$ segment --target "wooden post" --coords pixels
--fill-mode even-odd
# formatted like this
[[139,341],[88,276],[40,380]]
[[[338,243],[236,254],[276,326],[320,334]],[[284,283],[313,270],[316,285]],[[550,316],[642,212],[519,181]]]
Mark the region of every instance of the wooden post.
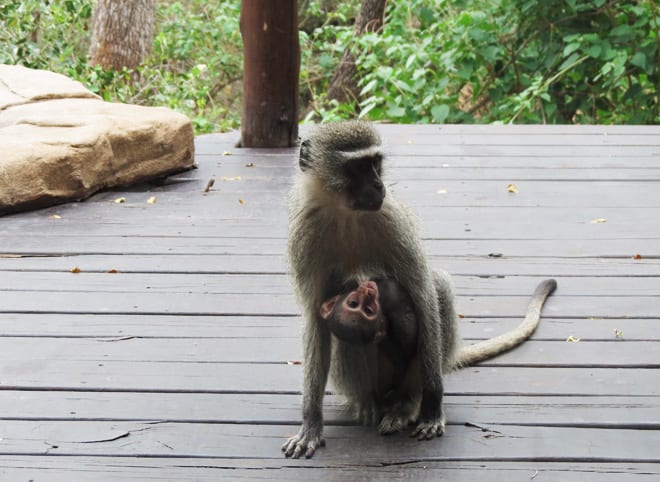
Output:
[[300,60],[298,29],[297,0],[242,0],[240,23],[244,46],[243,99],[243,110],[241,132],[241,146],[246,147],[288,147],[296,144],[298,136],[298,88]]

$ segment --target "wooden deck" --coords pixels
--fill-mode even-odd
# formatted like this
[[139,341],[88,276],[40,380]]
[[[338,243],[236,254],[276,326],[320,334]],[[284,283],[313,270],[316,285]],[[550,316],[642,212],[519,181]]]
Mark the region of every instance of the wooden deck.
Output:
[[[325,397],[327,446],[311,460],[286,460],[279,447],[300,425],[301,376],[300,321],[284,263],[287,230],[286,195],[294,169],[296,150],[235,150],[236,134],[203,136],[197,139],[197,170],[175,176],[162,185],[102,193],[84,202],[0,218],[0,480],[70,481],[117,480],[371,480],[525,481],[660,480],[660,127],[512,126],[381,126],[389,154],[388,184],[418,212],[431,263],[454,274],[463,336],[468,342],[489,337],[517,324],[539,279],[556,276],[560,289],[548,300],[541,326],[530,342],[492,361],[453,374],[446,380],[449,427],[444,437],[423,444],[403,435],[380,437],[373,428],[352,425],[334,395]],[[212,191],[202,193],[210,178],[216,178]]]

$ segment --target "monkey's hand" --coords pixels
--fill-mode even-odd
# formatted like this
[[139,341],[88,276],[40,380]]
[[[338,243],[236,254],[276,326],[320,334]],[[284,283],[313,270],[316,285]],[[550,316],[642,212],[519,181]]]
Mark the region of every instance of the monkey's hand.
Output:
[[325,446],[325,440],[321,438],[321,428],[316,426],[310,427],[306,427],[303,425],[295,436],[291,437],[282,445],[281,449],[285,454],[286,457],[291,457],[297,459],[304,452],[306,458],[311,458],[314,454],[317,447]]
[[445,423],[444,416],[440,418],[435,420],[421,421],[413,431],[410,436],[418,439],[419,440],[429,440],[443,435],[445,431]]

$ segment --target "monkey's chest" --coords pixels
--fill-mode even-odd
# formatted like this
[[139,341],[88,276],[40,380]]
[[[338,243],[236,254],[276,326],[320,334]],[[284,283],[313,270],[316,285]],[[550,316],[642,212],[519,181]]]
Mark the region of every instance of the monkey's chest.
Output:
[[329,263],[342,273],[353,273],[357,271],[366,271],[382,272],[384,267],[383,262],[386,257],[382,251],[383,241],[383,236],[378,228],[373,224],[360,219],[360,217],[354,217],[337,222],[329,223],[328,228],[324,234],[324,243],[329,249],[324,253]]

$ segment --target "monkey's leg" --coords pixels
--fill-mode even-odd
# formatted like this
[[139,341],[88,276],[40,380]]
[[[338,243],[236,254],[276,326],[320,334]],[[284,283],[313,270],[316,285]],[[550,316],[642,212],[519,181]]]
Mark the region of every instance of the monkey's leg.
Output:
[[443,408],[443,383],[442,379],[444,359],[450,355],[454,342],[455,321],[454,302],[450,281],[429,271],[429,276],[420,284],[420,288],[412,294],[416,297],[422,294],[421,298],[413,299],[414,306],[423,307],[418,313],[419,333],[419,351],[421,383],[421,402],[417,427],[412,431],[411,436],[423,440],[430,439],[443,434],[445,430],[445,416]]
[[[416,420],[419,412],[421,397],[421,381],[419,375],[419,359],[413,359],[407,367],[405,374],[395,375],[393,387],[379,390],[381,394],[378,398],[381,410],[383,414],[378,427],[378,431],[382,435],[390,434],[404,430],[412,422]],[[399,364],[403,361],[399,359]]]
[[424,389],[422,393],[422,399],[418,424],[411,434],[411,437],[415,437],[419,440],[427,440],[444,434],[446,420],[442,401],[443,395],[442,381],[439,377],[435,385]]
[[317,447],[325,445],[322,435],[323,424],[322,409],[322,403],[330,365],[330,331],[315,317],[309,317],[304,336],[304,350],[305,354],[304,363],[303,396],[303,423],[297,434],[287,440],[281,447],[286,457],[299,458],[302,453],[308,458],[313,456]]

